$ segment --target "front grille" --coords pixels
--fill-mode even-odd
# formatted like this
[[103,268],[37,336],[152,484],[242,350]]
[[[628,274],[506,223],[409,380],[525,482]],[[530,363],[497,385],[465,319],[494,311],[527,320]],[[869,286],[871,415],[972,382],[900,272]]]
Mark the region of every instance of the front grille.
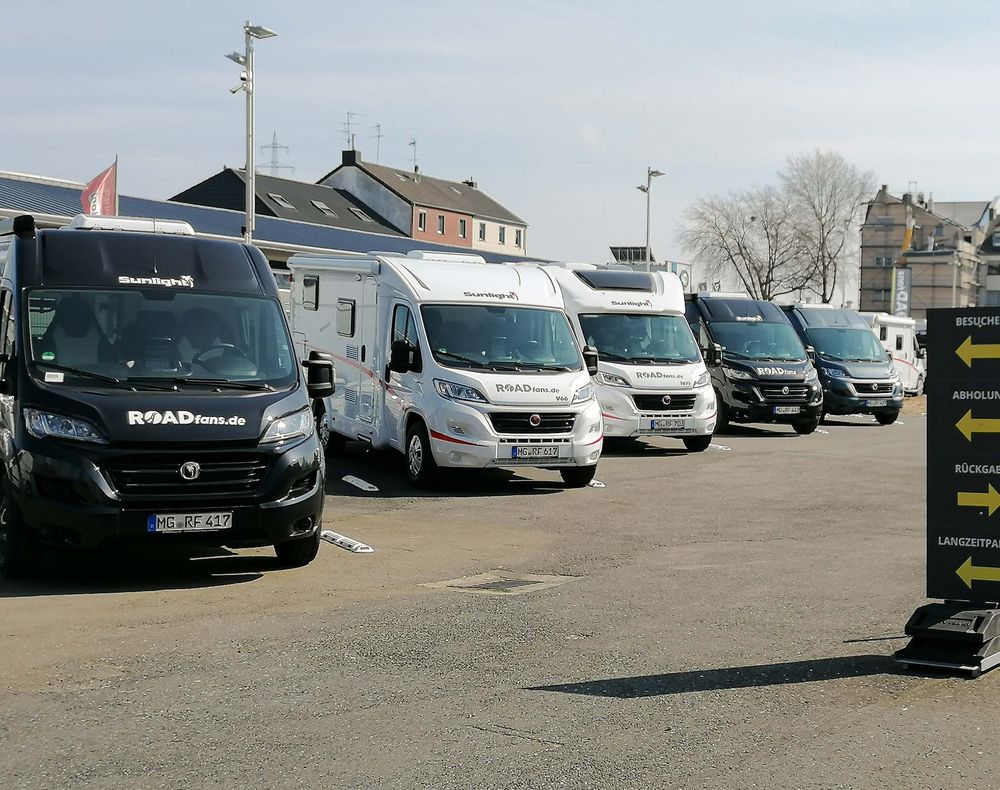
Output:
[[[636,394],[632,396],[637,409],[642,412],[688,411],[693,409],[696,398],[696,394]],[[669,403],[664,403],[664,397],[669,398]]]
[[889,382],[851,382],[855,390],[860,395],[879,394],[883,394],[887,395],[891,394],[894,388],[894,384]]
[[[762,386],[758,389],[766,402],[775,403],[802,403],[808,401],[809,389],[806,385],[800,384],[793,384],[789,385],[772,385]],[[783,391],[787,388],[787,392]]]
[[[266,469],[266,459],[258,454],[216,454],[194,452],[167,456],[138,454],[115,459],[104,466],[112,484],[122,497],[134,499],[153,499],[163,497],[179,497],[196,500],[223,497],[252,498],[259,488]],[[188,462],[196,462],[200,467],[200,473],[196,480],[185,480],[180,473],[181,466]]]
[[[568,433],[572,431],[576,417],[576,413],[498,412],[493,412],[488,415],[495,431],[500,434],[539,434]],[[536,418],[537,424],[533,424],[532,417]]]

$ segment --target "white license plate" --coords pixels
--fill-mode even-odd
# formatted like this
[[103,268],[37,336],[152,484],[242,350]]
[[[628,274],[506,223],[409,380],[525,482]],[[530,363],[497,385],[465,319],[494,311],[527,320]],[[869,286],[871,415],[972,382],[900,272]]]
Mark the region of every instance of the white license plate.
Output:
[[650,430],[683,430],[686,426],[686,421],[681,419],[654,419],[650,421]]
[[559,457],[559,446],[513,446],[511,449],[511,458],[552,458]]
[[788,415],[799,414],[802,409],[798,406],[774,406],[774,414],[779,415]]
[[866,406],[871,408],[880,407],[884,407],[888,405],[888,401],[885,399],[879,399],[875,400],[866,400]]
[[171,533],[176,532],[189,532],[208,531],[228,529],[232,528],[232,512],[217,512],[213,513],[182,513],[149,515],[147,521],[147,532]]

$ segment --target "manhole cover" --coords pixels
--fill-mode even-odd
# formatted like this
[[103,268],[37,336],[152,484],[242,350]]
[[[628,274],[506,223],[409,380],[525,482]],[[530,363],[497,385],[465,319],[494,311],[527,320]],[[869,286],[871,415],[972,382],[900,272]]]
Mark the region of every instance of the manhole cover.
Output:
[[441,589],[449,589],[483,594],[502,595],[516,595],[550,588],[572,580],[577,577],[554,575],[522,574],[499,570],[446,581],[427,583],[420,586]]

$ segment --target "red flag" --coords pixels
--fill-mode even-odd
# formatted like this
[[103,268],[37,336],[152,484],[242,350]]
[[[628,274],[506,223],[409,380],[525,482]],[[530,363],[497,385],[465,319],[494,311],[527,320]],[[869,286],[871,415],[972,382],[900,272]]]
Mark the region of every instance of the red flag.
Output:
[[84,214],[93,215],[115,215],[117,211],[117,157],[114,163],[85,185],[81,195],[81,203]]

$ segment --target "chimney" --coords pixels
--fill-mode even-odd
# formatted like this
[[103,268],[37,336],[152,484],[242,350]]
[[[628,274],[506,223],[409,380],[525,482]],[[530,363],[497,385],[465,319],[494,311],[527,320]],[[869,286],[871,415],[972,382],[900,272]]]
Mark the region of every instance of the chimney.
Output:
[[929,193],[926,207],[929,212],[933,213],[934,209],[934,204],[933,193]]
[[917,203],[922,206],[926,207],[925,197],[923,192],[918,192],[917,197]]
[[414,172],[415,174],[419,174],[419,166],[416,164],[414,164]]
[[470,178],[462,182],[462,183],[474,189],[478,188],[477,182]]
[[902,195],[902,202],[908,205],[913,203],[913,196],[911,192],[907,192]]
[[361,160],[361,152],[353,149],[351,150],[344,150],[342,153],[342,165],[347,166],[355,166],[359,164]]

